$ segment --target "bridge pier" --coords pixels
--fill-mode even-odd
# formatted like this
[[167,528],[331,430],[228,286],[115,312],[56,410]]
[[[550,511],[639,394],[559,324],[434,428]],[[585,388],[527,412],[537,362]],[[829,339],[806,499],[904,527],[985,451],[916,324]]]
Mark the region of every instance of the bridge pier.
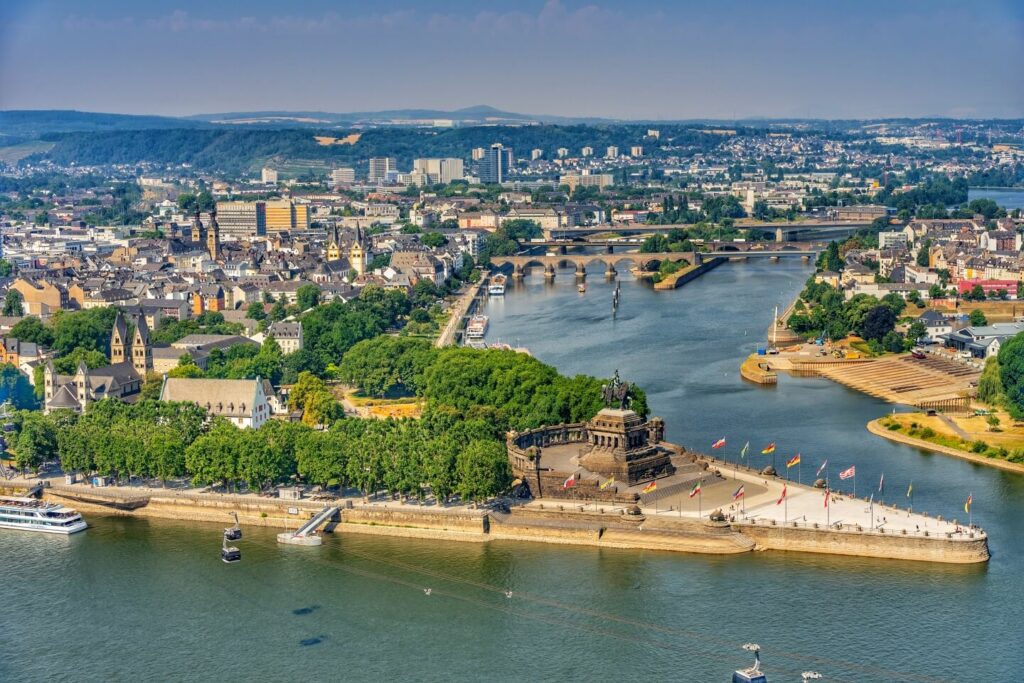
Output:
[[552,264],[548,264],[545,266],[544,277],[547,279],[555,279],[555,269]]
[[615,279],[617,275],[617,272],[613,265],[609,264],[605,272],[605,279]]
[[775,262],[779,261],[780,259],[780,257],[776,256],[770,256],[769,259],[770,261]]
[[523,268],[521,264],[515,264],[512,275],[513,279],[522,279],[524,276],[524,272]]
[[775,234],[775,241],[778,243],[784,242],[785,238],[784,233],[781,227],[776,229]]
[[584,264],[577,262],[575,265],[575,275],[577,279],[585,279],[586,275],[586,268]]
[[810,254],[803,254],[801,257],[802,261],[804,262],[808,262],[810,259]]
[[609,254],[613,254],[614,252],[614,246],[610,243],[606,245],[606,253]]

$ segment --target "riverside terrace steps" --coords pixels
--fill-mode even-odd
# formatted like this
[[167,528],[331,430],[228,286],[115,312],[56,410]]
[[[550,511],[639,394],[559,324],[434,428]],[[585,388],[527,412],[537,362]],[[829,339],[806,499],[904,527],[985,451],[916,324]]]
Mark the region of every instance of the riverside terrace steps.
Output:
[[820,375],[861,392],[891,402],[926,407],[939,407],[946,403],[949,409],[967,409],[970,398],[974,393],[981,372],[951,361],[935,358],[916,359],[908,355],[888,357],[850,362],[809,361],[793,362],[793,369],[798,372]]

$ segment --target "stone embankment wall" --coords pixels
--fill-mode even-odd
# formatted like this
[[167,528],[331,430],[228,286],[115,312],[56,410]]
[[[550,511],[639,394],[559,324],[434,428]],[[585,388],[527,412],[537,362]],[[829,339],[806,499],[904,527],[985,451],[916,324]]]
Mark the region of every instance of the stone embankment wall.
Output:
[[659,290],[666,290],[678,288],[726,262],[727,259],[723,257],[714,257],[700,264],[674,274],[669,275],[659,282],[654,285],[654,289]]
[[986,537],[980,535],[974,539],[962,538],[927,537],[827,529],[797,528],[778,526],[741,524],[734,526],[735,530],[754,541],[758,549],[791,551],[879,558],[961,564],[985,562],[989,557]]

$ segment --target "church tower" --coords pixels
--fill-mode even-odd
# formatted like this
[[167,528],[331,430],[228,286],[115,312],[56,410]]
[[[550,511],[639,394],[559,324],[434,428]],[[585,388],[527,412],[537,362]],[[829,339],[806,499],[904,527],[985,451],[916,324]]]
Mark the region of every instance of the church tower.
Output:
[[198,210],[195,212],[192,230],[192,236],[191,241],[195,243],[203,244],[206,240],[205,230],[200,217],[200,213]]
[[127,326],[124,318],[120,311],[116,315],[112,332],[110,345],[111,353],[111,364],[125,363],[128,359],[126,356],[126,348],[128,344],[127,335]]
[[136,321],[133,340],[131,345],[132,363],[134,368],[139,375],[143,377],[149,372],[153,371],[153,363],[152,348],[150,344],[150,335],[145,317],[140,315]]
[[216,219],[216,208],[210,211],[210,225],[207,231],[206,240],[207,250],[212,260],[217,260],[220,255],[220,240],[219,225]]
[[349,252],[349,260],[352,268],[356,271],[358,276],[363,276],[366,271],[366,252],[362,243],[362,235],[361,230],[357,228],[356,233],[356,237],[351,246]]

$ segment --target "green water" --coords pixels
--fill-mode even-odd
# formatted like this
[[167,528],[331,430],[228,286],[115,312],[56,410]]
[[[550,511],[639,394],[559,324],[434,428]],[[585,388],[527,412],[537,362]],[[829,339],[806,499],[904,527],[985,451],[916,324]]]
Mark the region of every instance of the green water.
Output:
[[991,532],[992,561],[985,566],[953,566],[778,553],[723,557],[507,543],[454,543],[348,535],[329,537],[321,548],[278,547],[272,530],[246,529],[243,563],[231,566],[219,562],[220,526],[88,515],[91,529],[70,539],[0,531],[0,571],[5,579],[0,634],[0,680],[365,680],[724,681],[749,658],[738,646],[750,641],[761,644],[770,681],[799,681],[801,670],[819,670],[830,681],[1011,681],[1023,619],[1020,576],[1024,566],[1024,478],[903,447],[869,436],[863,424],[892,407],[823,380],[782,377],[774,390],[741,382],[737,361],[755,348],[776,304],[790,300],[810,271],[797,261],[730,263],[677,291],[656,293],[625,278],[619,319],[610,320],[611,286],[592,276],[586,295],[578,295],[570,272],[562,271],[553,286],[534,276],[488,305],[491,341],[519,342],[563,371],[608,375],[615,369],[646,387],[653,411],[667,420],[670,439],[704,448],[723,435],[733,444],[777,441],[780,454],[800,450],[805,462],[856,463],[861,487],[885,474],[887,500],[900,499],[913,478],[916,508],[960,518],[966,493],[975,495],[975,520]]

